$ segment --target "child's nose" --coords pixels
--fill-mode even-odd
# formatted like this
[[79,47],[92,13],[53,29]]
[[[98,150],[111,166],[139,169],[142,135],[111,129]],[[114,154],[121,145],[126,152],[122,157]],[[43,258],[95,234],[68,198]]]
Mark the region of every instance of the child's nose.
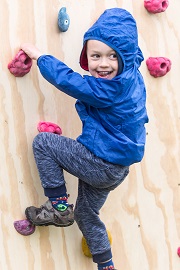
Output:
[[107,58],[106,57],[102,57],[101,59],[100,66],[104,67],[108,67],[109,66],[109,62]]

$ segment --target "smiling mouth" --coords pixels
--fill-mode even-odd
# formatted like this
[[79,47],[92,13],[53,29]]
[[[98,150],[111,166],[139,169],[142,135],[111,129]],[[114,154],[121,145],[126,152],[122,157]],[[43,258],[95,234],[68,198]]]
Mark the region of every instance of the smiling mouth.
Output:
[[97,71],[98,76],[101,77],[105,77],[109,76],[112,72],[113,71]]

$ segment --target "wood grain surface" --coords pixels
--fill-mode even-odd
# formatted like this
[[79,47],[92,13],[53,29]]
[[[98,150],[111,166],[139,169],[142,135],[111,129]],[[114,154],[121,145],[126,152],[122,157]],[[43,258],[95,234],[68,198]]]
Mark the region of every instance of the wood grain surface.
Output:
[[[169,1],[169,7],[164,13],[156,14],[151,14],[146,11],[143,0],[100,0],[61,0],[1,0],[0,17],[0,128],[0,260],[0,270],[74,270],[78,269],[89,270],[95,270],[96,266],[91,260],[83,255],[81,248],[81,240],[82,236],[76,225],[66,228],[45,227],[37,228],[33,235],[24,237],[17,233],[13,226],[13,221],[25,218],[24,209],[30,205],[40,206],[46,199],[43,194],[32,152],[32,142],[37,133],[37,125],[39,121],[49,121],[59,124],[63,131],[63,135],[76,138],[80,132],[81,125],[74,107],[75,100],[57,90],[42,78],[34,61],[31,72],[21,78],[16,78],[7,70],[7,65],[19,50],[20,43],[29,42],[34,44],[45,53],[53,55],[62,60],[74,70],[84,74],[79,65],[79,57],[82,46],[83,34],[106,8],[117,7],[125,8],[132,13],[137,21],[139,32],[139,43],[144,55],[145,60],[149,57],[163,56],[172,60],[172,69],[166,76],[156,79],[150,75],[144,60],[141,69],[147,88],[147,107],[150,121],[147,127],[147,142],[145,155],[142,162],[131,167],[129,175],[122,185],[112,192],[101,212],[101,216],[111,233],[113,240],[112,247],[115,265],[118,270],[180,270],[180,259],[177,255],[177,249],[180,244],[180,72],[180,17],[179,13],[180,5],[180,0]],[[62,6],[66,7],[71,20],[70,26],[67,32],[60,33],[57,24],[57,16],[59,11]],[[70,194],[70,202],[75,204],[77,193],[77,179],[66,173],[67,187]]]

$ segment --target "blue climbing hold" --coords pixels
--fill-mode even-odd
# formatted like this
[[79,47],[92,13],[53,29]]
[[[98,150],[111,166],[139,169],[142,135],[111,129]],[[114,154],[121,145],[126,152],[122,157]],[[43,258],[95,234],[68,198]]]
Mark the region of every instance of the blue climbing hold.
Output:
[[68,30],[70,22],[70,18],[69,16],[66,12],[66,7],[62,7],[59,12],[58,15],[58,25],[61,32],[66,32]]

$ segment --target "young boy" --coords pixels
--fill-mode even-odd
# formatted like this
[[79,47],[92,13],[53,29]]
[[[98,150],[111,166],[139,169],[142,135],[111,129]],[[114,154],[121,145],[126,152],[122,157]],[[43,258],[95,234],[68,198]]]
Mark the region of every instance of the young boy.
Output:
[[[24,44],[20,47],[29,57],[35,60],[43,77],[61,91],[77,99],[76,109],[82,122],[82,133],[76,140],[50,133],[39,133],[34,140],[33,149],[36,162],[45,195],[49,198],[47,202],[39,208],[32,206],[26,209],[27,218],[36,225],[44,225],[67,226],[71,225],[75,219],[86,240],[92,254],[94,262],[98,264],[98,269],[115,269],[112,259],[111,249],[105,226],[99,217],[99,211],[105,202],[110,191],[119,186],[128,174],[130,165],[143,159],[146,133],[144,125],[148,120],[146,109],[146,93],[143,79],[138,69],[143,59],[141,51],[138,46],[138,40],[136,23],[131,14],[124,9],[114,8],[105,11],[91,28],[84,34],[84,43],[80,59],[80,64],[83,69],[89,71],[92,76],[82,76],[68,67],[62,62],[50,55],[43,55],[35,46],[28,44]],[[63,170],[79,178],[78,195],[73,215],[73,205],[69,205]]]

